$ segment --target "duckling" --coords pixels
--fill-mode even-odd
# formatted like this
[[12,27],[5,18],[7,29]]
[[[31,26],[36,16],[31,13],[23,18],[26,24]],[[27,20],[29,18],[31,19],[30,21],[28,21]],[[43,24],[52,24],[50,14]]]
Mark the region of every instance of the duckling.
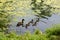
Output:
[[39,22],[39,18],[37,18],[36,22]]
[[33,25],[33,18],[31,21],[26,24],[26,28],[31,25],[30,24],[31,22]]
[[29,22],[32,23],[33,23],[33,19]]
[[16,26],[18,27],[22,25],[23,28],[24,26],[23,27],[24,19],[22,19],[22,22],[18,22]]
[[35,23],[31,26],[36,26],[37,24],[37,22],[33,22]]
[[34,23],[32,26],[36,26],[37,24],[38,21],[39,23],[39,17]]
[[30,26],[30,22],[26,24],[25,28],[27,29],[28,26]]

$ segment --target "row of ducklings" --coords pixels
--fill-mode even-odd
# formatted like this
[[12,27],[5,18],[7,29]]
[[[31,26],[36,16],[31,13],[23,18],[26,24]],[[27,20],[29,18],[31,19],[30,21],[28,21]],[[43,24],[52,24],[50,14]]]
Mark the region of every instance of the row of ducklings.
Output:
[[[31,25],[30,24],[31,22],[32,26],[36,26],[37,24],[38,21],[39,23],[39,18],[37,18],[36,22],[35,20],[35,23],[33,19],[26,24],[25,27],[26,28]],[[23,28],[24,26],[24,20],[26,19],[22,19],[22,21],[17,23],[16,27],[22,26]]]

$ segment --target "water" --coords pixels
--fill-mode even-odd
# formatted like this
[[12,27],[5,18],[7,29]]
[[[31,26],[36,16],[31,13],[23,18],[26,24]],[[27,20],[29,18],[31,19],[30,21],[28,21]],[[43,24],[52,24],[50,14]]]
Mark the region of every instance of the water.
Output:
[[[43,18],[41,19],[42,21],[40,21],[37,23],[37,26],[32,26],[32,24],[27,29],[24,27],[21,26],[20,27],[16,27],[17,23],[20,21],[24,18],[25,20],[24,24],[28,23],[32,19],[36,20],[36,17],[34,15],[31,15],[31,16],[25,16],[25,17],[22,17],[20,18],[20,17],[16,17],[16,19],[19,19],[17,21],[13,21],[11,26],[10,26],[9,31],[15,31],[17,34],[22,34],[25,33],[26,31],[30,31],[32,33],[35,31],[35,29],[38,29],[41,30],[43,33],[47,28],[51,27],[51,25],[53,25],[53,24],[59,24],[60,23],[60,16],[59,15],[52,15],[51,17],[49,17],[49,19],[47,20],[47,19],[43,19]],[[44,22],[41,22],[44,21]],[[44,22],[45,22],[45,23]]]
[[[15,21],[10,22],[13,24],[10,26],[9,31],[12,31],[12,30],[15,31],[17,34],[22,34],[25,33],[26,31],[29,31],[32,33],[35,31],[35,29],[38,29],[41,30],[43,33],[47,28],[51,27],[51,25],[55,24],[60,23],[60,16],[59,15],[55,15],[53,14],[51,17],[50,16],[48,20],[42,18],[41,20],[42,20],[47,23],[44,23],[40,21],[37,23],[37,26],[33,26],[31,25],[28,27],[28,29],[25,28],[25,27],[21,27],[21,26],[20,27],[16,27],[17,23],[20,21],[24,18],[26,20],[24,21],[24,25],[29,22],[31,19],[34,19],[35,22],[36,19],[35,18],[37,18],[34,15],[33,11],[31,10],[30,3],[31,0],[28,1],[28,0],[27,1],[25,0],[25,1],[20,1],[18,0],[16,1],[16,3],[15,2],[13,6],[16,7],[16,10],[14,11],[15,13],[20,13],[20,14],[25,13],[26,15],[21,17],[20,16],[15,16],[13,18],[14,18],[18,20],[15,20]],[[19,5],[17,5],[17,3],[22,4],[21,7]],[[21,13],[20,12],[21,12]]]

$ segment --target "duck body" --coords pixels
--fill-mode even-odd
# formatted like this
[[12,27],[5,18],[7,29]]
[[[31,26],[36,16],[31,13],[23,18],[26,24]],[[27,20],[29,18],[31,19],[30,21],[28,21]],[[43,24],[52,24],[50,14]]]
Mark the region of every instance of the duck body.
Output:
[[26,24],[25,28],[27,29],[28,26],[30,26],[30,22]]
[[31,25],[34,26],[38,25],[37,24],[37,22],[35,22]]
[[18,27],[21,26],[23,27],[24,21],[24,19],[22,19],[22,22],[18,22],[16,26]]
[[17,22],[19,23],[15,26],[21,26],[22,24],[22,22]]
[[33,18],[32,20],[28,23],[33,23]]
[[39,18],[36,18],[38,19],[34,22],[32,26],[36,26],[37,24],[38,21],[39,23]]

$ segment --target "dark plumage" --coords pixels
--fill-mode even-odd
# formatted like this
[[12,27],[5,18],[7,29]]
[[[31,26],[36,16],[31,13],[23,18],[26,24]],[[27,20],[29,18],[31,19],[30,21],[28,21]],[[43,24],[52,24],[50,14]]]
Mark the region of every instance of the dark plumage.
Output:
[[33,19],[29,22],[32,23],[33,23]]
[[22,24],[22,22],[18,22],[16,26],[21,26]]
[[30,23],[34,24],[33,23],[33,18],[31,21],[27,23],[25,27],[28,28],[26,27],[30,26]]
[[36,22],[39,22],[39,18],[37,18]]
[[32,26],[36,26],[37,24],[37,22],[34,22]]
[[38,19],[34,22],[32,26],[36,26],[37,24],[38,21],[39,23],[39,18],[36,18]]
[[27,29],[28,26],[30,26],[30,22],[26,24],[25,28]]
[[16,26],[18,27],[22,25],[23,28],[24,19],[22,19],[22,22],[18,22]]

